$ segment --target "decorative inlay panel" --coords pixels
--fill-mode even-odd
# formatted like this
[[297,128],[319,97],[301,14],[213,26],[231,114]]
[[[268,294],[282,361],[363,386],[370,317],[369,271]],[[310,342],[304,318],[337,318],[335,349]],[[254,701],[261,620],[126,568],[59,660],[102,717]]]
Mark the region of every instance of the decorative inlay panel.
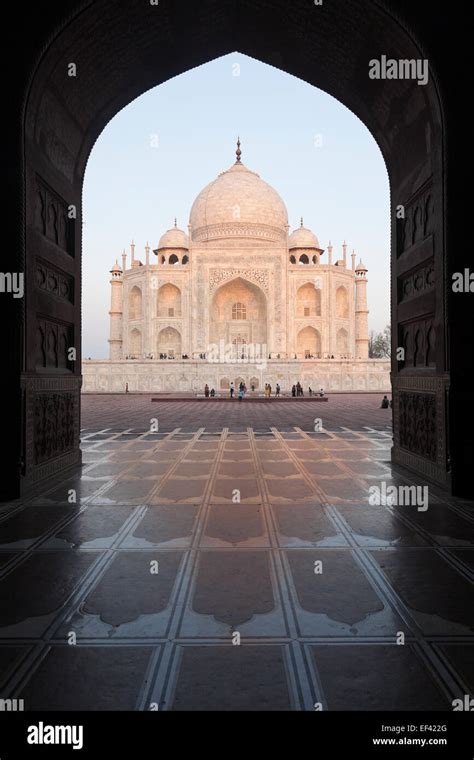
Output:
[[437,407],[435,394],[400,391],[398,399],[399,409],[399,424],[400,428],[399,439],[401,447],[430,461],[437,461]]
[[61,299],[74,304],[74,281],[73,277],[64,272],[41,259],[37,259],[36,264],[36,284],[38,288],[56,296]]
[[249,269],[241,269],[232,268],[228,269],[211,269],[209,273],[209,286],[211,293],[225,281],[233,279],[237,277],[241,277],[256,284],[268,295],[269,289],[269,278],[267,270]]
[[70,255],[74,255],[73,220],[68,218],[68,204],[64,199],[44,182],[41,178],[37,176],[37,183],[35,217],[35,227],[40,233]]
[[73,325],[69,325],[38,317],[36,329],[36,368],[51,369],[49,368],[71,370],[71,363],[68,358],[68,349],[74,346],[74,330]]
[[399,346],[404,348],[405,352],[405,358],[404,362],[400,362],[400,368],[417,367],[425,367],[423,368],[435,367],[436,362],[435,357],[436,335],[435,328],[433,323],[434,317],[429,315],[429,317],[404,323],[400,323],[398,327],[398,334]]
[[74,393],[59,393],[40,393],[35,396],[34,403],[34,458],[35,464],[39,464],[59,455],[72,450],[74,445],[75,397]]
[[197,243],[217,238],[237,237],[258,238],[278,242],[286,241],[286,231],[275,227],[263,225],[237,224],[226,224],[210,225],[193,230],[192,236],[193,242]]
[[433,233],[434,227],[433,223],[434,217],[434,205],[432,188],[430,184],[416,193],[409,201],[405,203],[405,219],[397,219],[397,255],[400,255],[409,249],[417,243],[423,240]]
[[434,262],[430,261],[429,263],[411,272],[400,277],[398,281],[398,302],[401,303],[418,296],[425,292],[433,290],[435,283],[435,277]]

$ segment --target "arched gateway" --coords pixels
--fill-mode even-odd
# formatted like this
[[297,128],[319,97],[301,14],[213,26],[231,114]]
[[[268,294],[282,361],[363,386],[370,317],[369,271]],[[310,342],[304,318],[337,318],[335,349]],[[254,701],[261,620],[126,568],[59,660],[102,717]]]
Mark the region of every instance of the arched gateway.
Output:
[[[415,80],[372,79],[368,75],[369,61],[391,52],[404,59],[423,60],[427,55],[415,39],[426,30],[424,11],[415,4],[402,4],[397,15],[386,0],[335,0],[320,7],[302,0],[293,1],[290,14],[286,0],[243,4],[222,0],[217,13],[215,2],[204,0],[191,6],[183,0],[157,6],[145,2],[138,13],[134,4],[98,0],[46,7],[23,32],[19,86],[10,99],[3,174],[11,179],[11,228],[15,237],[9,253],[11,270],[25,273],[26,299],[0,299],[5,333],[1,392],[7,408],[2,428],[5,440],[1,496],[11,498],[18,493],[20,481],[27,485],[79,463],[80,385],[82,180],[89,153],[102,129],[121,108],[146,90],[208,60],[236,49],[278,67],[330,93],[354,112],[369,128],[384,155],[391,184],[392,318],[393,349],[404,344],[414,351],[412,335],[425,334],[424,349],[399,361],[392,349],[394,461],[461,493],[470,487],[465,467],[473,456],[473,433],[464,424],[466,409],[472,409],[472,364],[465,346],[472,343],[472,322],[468,314],[469,295],[456,299],[446,279],[461,266],[462,248],[446,244],[445,130],[442,102],[444,84],[436,80],[434,66],[424,87]],[[78,354],[74,365],[50,366],[44,336],[62,327]],[[165,250],[159,258],[177,279],[189,265],[180,241],[171,241],[178,247]],[[297,248],[288,255],[288,265],[306,274],[321,255]],[[61,287],[56,293],[40,283],[53,281],[40,275],[49,268],[60,275]],[[429,40],[431,56],[441,56],[442,34]],[[76,60],[79,74],[72,83],[67,77],[67,64]],[[217,219],[213,230],[228,229],[235,219]],[[197,224],[194,233],[202,242],[208,232]],[[196,324],[198,340],[205,340],[204,325]],[[178,256],[179,265],[169,264],[169,256]]]

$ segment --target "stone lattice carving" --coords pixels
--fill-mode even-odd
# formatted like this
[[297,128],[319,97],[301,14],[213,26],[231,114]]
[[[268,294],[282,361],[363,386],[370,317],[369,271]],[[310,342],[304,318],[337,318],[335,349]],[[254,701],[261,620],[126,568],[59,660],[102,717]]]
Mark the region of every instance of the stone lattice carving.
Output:
[[399,410],[400,446],[409,451],[432,461],[437,461],[437,417],[436,398],[435,394],[424,394],[413,392],[401,391],[399,395]]

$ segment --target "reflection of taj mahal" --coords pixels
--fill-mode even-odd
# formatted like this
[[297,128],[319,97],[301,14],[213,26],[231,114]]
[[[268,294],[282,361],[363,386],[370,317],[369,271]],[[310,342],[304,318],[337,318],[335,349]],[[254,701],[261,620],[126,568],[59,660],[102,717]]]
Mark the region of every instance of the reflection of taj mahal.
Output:
[[[268,359],[267,377],[274,373],[273,382],[293,382],[304,372],[294,364],[302,362],[307,376],[311,365],[314,383],[331,385],[327,372],[340,374],[343,361],[345,375],[352,378],[354,365],[364,359],[359,378],[363,388],[371,386],[368,348],[367,268],[360,262],[356,267],[355,252],[348,267],[346,243],[342,247],[342,258],[335,257],[330,243],[326,255],[314,233],[302,224],[290,234],[286,207],[278,192],[242,164],[239,142],[236,162],[202,190],[192,204],[187,234],[175,225],[161,236],[152,261],[147,244],[144,262],[137,259],[133,242],[129,267],[124,252],[121,267],[116,262],[111,271],[110,362],[84,362],[85,391],[113,389],[104,379],[104,364],[121,366],[121,380],[137,385],[140,374],[143,390],[190,389],[208,382],[222,391],[234,377],[230,367],[208,364],[217,347],[225,347],[226,362],[257,357]],[[388,388],[388,366],[384,361],[383,382],[377,365],[376,390]],[[291,363],[291,376],[281,372],[285,363]],[[346,386],[354,390],[354,381],[345,379]],[[118,370],[114,368],[115,383],[118,391]],[[207,371],[194,365],[205,363]],[[174,381],[170,379],[176,366]]]

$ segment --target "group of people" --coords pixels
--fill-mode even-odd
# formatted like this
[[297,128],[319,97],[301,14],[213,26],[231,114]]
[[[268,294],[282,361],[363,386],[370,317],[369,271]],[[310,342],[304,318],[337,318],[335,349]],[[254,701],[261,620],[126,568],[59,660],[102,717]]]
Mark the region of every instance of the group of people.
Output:
[[[243,381],[239,382],[238,397],[239,401],[242,401],[247,391],[247,387]],[[232,383],[231,381],[229,390],[230,396],[230,398],[233,399],[235,395],[235,387],[233,381]]]
[[[248,388],[242,380],[239,384],[237,394],[234,382],[231,382],[229,388],[229,394],[231,399],[237,396],[240,402],[244,398]],[[291,393],[292,397],[300,397],[304,396],[303,387],[299,381],[292,386]],[[209,388],[209,386],[206,382],[204,389],[204,394],[206,398],[213,398],[216,394],[214,388]],[[264,398],[271,398],[273,390],[270,383],[265,383],[264,390]],[[318,391],[314,391],[309,386],[308,391],[309,396],[317,395],[323,398],[325,393],[323,387]],[[281,387],[279,383],[276,384],[274,394],[276,398],[281,398]],[[252,392],[256,389],[252,384]],[[385,402],[387,397],[383,397]],[[382,402],[382,406],[384,406],[384,402]]]
[[[264,397],[266,398],[270,398],[272,393],[272,387],[270,383],[265,383],[264,390]],[[277,382],[275,389],[275,397],[280,397],[280,395],[281,389],[279,384]]]
[[295,384],[293,384],[292,389],[292,395],[293,397],[297,397],[304,396],[304,392],[302,387],[299,381]]
[[392,402],[391,398],[390,401],[386,395],[385,395],[382,400],[381,404],[381,408],[385,409],[390,408],[392,408]]
[[[292,386],[292,397],[303,397],[304,395],[303,387],[301,385],[299,381]],[[308,394],[311,398],[314,395],[319,395],[320,397],[324,397],[324,389],[322,388],[318,391],[314,391],[310,386],[308,389]]]

